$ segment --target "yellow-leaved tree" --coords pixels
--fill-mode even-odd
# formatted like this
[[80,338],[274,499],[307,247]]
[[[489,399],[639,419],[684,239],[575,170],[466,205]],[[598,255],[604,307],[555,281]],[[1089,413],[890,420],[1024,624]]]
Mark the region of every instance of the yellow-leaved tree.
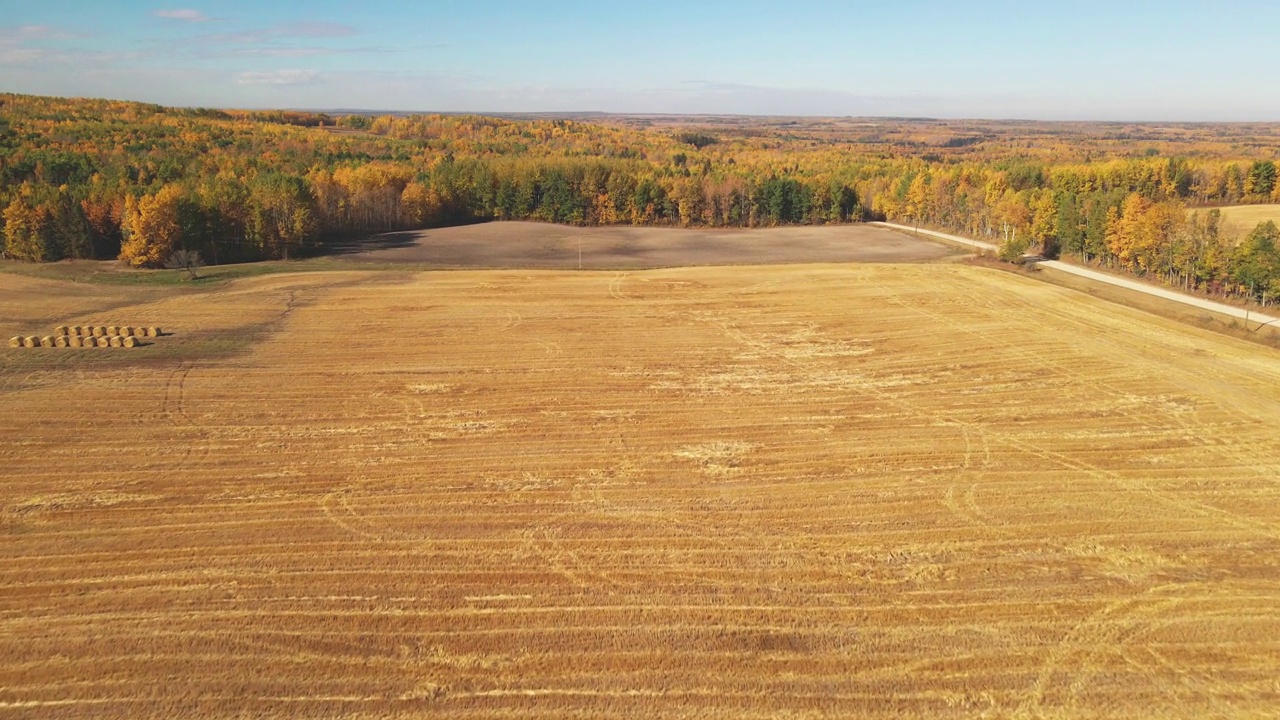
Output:
[[400,206],[403,223],[414,228],[423,228],[432,226],[438,222],[440,211],[440,200],[438,195],[434,190],[419,182],[414,181],[407,184],[401,194]]
[[24,197],[15,197],[3,211],[4,245],[4,255],[10,258],[36,262],[59,259],[51,254],[52,216],[45,208],[33,205]]
[[161,267],[176,246],[180,244],[182,233],[180,215],[181,192],[177,186],[169,185],[153,195],[145,195],[141,199],[127,198],[122,226],[123,236],[120,259],[135,267]]

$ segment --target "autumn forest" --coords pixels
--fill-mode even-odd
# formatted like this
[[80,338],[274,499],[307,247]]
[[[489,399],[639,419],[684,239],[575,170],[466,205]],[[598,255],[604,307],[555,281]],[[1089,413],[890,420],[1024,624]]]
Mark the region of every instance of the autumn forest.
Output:
[[1280,125],[1163,125],[651,116],[495,117],[452,115],[379,116],[173,108],[128,102],[0,95],[0,198],[5,258],[28,262],[117,258],[136,267],[162,267],[176,250],[192,251],[214,264],[294,257],[381,232],[507,219],[586,225],[624,224],[715,227],[757,227],[887,220],[962,233],[999,243],[1007,260],[1032,252],[1105,266],[1186,289],[1269,301],[1280,293],[1280,231],[1269,221],[1243,232],[1226,226],[1217,206],[1280,203],[1276,162]]

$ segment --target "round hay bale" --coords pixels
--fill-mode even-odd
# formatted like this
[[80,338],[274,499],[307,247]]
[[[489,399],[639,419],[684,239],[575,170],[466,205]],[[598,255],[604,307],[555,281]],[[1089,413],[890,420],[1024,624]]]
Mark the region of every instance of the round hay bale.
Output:
[[120,330],[120,334],[126,337],[133,336],[135,332],[135,328],[131,326],[122,326]]
[[55,336],[65,336],[69,334],[69,330],[67,326],[57,326],[54,332]]
[[156,326],[152,326],[148,328],[148,335],[151,337],[159,337],[162,333],[161,327]]
[[110,338],[106,336],[103,336],[95,338],[96,346],[99,348],[107,348],[111,347]]
[[40,346],[46,348],[50,348],[54,347],[54,340],[52,336],[45,336],[40,339]]
[[19,348],[23,346],[23,338],[19,336],[15,336],[10,339],[9,343],[9,347],[14,348]]
[[54,337],[54,343],[55,347],[61,348],[65,348],[69,347],[69,338],[64,335],[58,335]]
[[141,343],[136,336],[130,335],[131,336],[126,336],[123,340],[124,347],[128,348],[132,348],[139,347]]
[[110,336],[109,341],[111,347],[118,348],[123,347],[123,338],[118,335]]
[[106,327],[100,326],[93,326],[92,329],[92,335],[95,337],[101,337],[105,336],[107,331]]
[[108,336],[120,336],[120,328],[117,326],[107,326],[106,331]]
[[68,335],[78,337],[83,335],[83,328],[80,326],[73,326],[69,328]]
[[82,345],[82,338],[78,336],[74,335],[67,336],[67,347],[74,348],[80,348]]
[[40,346],[40,342],[38,337],[34,336],[28,336],[23,339],[23,343],[24,347],[29,348],[35,348]]

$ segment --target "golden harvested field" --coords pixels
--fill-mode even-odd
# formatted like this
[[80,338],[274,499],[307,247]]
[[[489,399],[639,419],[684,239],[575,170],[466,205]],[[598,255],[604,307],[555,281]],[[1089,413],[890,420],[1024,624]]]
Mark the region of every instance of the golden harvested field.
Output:
[[1234,235],[1242,238],[1255,229],[1258,224],[1269,220],[1280,224],[1280,205],[1272,204],[1270,205],[1246,205],[1221,208],[1222,214],[1223,228],[1228,235]]
[[797,717],[1258,718],[1280,713],[1280,354],[1011,274],[956,264],[707,268],[598,273],[565,271],[331,272],[245,278],[206,291],[130,290],[0,275],[0,334],[17,334],[34,322],[159,324],[174,333],[138,350],[0,349],[0,718]]

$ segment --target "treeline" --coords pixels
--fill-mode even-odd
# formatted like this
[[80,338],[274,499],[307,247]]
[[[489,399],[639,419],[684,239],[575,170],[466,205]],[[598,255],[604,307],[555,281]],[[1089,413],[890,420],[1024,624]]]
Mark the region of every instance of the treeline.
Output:
[[588,160],[542,160],[531,164],[479,159],[458,161],[447,157],[426,170],[379,162],[294,174],[262,170],[245,177],[225,175],[163,183],[156,189],[111,182],[96,174],[85,184],[73,186],[24,181],[10,198],[3,212],[6,257],[43,263],[68,258],[120,258],[138,267],[159,267],[174,249],[195,250],[214,263],[285,257],[335,241],[392,230],[446,226],[491,219],[532,220],[579,225],[652,224],[753,227],[792,224],[843,223],[864,218],[855,190],[846,185],[772,176],[756,181],[714,175],[658,176],[638,164]]
[[558,121],[524,123],[468,117],[345,118],[337,124],[358,134],[334,134],[307,128],[327,121],[294,113],[236,113],[207,110],[173,110],[137,104],[5,96],[0,134],[0,192],[6,257],[41,262],[70,258],[120,258],[139,267],[158,267],[174,249],[195,250],[214,263],[280,258],[347,238],[392,230],[431,227],[494,219],[518,219],[574,224],[647,224],[741,226],[843,222],[863,219],[864,212],[853,186],[789,171],[760,176],[690,154],[707,145],[706,137],[667,138],[661,151],[643,134]]
[[1183,158],[1044,167],[1020,165],[990,167],[959,165],[943,169],[927,167],[873,183],[874,210],[898,221],[938,226],[1000,243],[1002,257],[1013,260],[1032,249],[1051,259],[1062,255],[1123,270],[1187,289],[1197,289],[1220,295],[1250,296],[1268,303],[1280,295],[1280,258],[1271,235],[1275,229],[1262,224],[1242,240],[1224,230],[1218,209],[1188,210],[1188,202],[1197,196],[1225,203],[1280,202],[1280,185],[1273,160],[1193,166]]
[[41,262],[68,258],[121,258],[137,266],[159,266],[174,249],[197,251],[213,263],[279,258],[372,233],[501,218],[588,225],[760,226],[849,222],[877,218],[927,225],[998,240],[1012,258],[1031,248],[1050,256],[1063,254],[1212,292],[1270,298],[1280,291],[1274,241],[1265,226],[1243,239],[1225,231],[1217,215],[1191,207],[1280,201],[1275,162],[1269,157],[1241,155],[1245,147],[1265,151],[1266,142],[1231,143],[1184,128],[1174,157],[1153,148],[1121,148],[1113,138],[966,129],[949,138],[943,125],[928,128],[928,142],[880,128],[865,142],[826,123],[812,133],[761,124],[746,129],[654,128],[554,120],[520,121],[476,116],[341,117],[295,112],[177,109],[139,103],[0,95],[0,213],[6,258]]

